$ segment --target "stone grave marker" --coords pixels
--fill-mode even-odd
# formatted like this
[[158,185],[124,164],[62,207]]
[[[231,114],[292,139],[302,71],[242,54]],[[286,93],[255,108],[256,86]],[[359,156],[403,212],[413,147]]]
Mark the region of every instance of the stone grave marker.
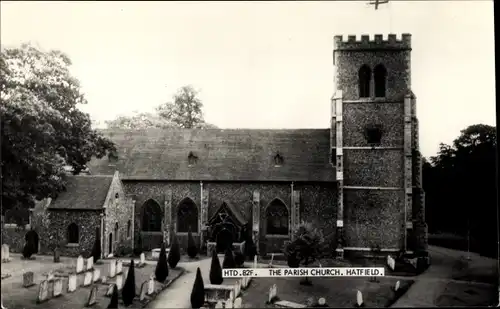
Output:
[[96,297],[97,299],[97,290],[98,292],[97,286],[93,286],[90,291],[89,297],[87,303],[87,307],[93,306],[97,302]]
[[143,252],[142,254],[141,252],[140,257],[139,267],[141,267],[145,266],[146,262],[145,258],[145,254]]
[[86,287],[91,285],[92,283],[93,276],[93,272],[91,271],[86,271],[84,277],[84,281],[83,286]]
[[150,277],[149,281],[148,279],[148,289],[147,293],[148,295],[152,295],[154,293],[155,289],[155,282],[153,277]]
[[106,292],[106,296],[110,297],[111,296],[113,292],[114,284],[109,284]]
[[87,261],[87,265],[86,270],[89,271],[93,269],[94,259],[94,257],[92,256],[88,258]]
[[100,279],[101,278],[100,269],[96,268],[95,268],[93,272],[93,282],[98,282]]
[[395,260],[391,255],[390,257],[389,266],[392,271],[396,270],[395,269]]
[[241,281],[239,280],[237,280],[235,284],[235,290],[234,288],[235,292],[234,293],[235,297],[238,297],[240,295],[241,287]]
[[234,302],[233,308],[234,307],[236,309],[241,308],[242,306],[242,299],[241,297],[237,297]]
[[122,274],[123,272],[123,262],[120,260],[118,260],[116,266],[116,274]]
[[77,260],[76,269],[76,273],[79,274],[83,272],[84,270],[84,261],[82,256],[80,256],[82,255],[78,256]]
[[139,299],[142,303],[146,297],[148,290],[148,281],[146,281],[142,283],[140,291],[140,295]]
[[53,297],[60,297],[58,296],[62,295],[63,285],[63,280],[60,278],[58,278],[54,280],[53,293]]
[[120,290],[122,289],[123,283],[123,277],[120,273],[120,275],[117,275],[116,280],[117,289]]
[[363,305],[363,297],[361,291],[358,290],[357,292],[356,299],[356,304],[359,308],[360,307]]
[[116,269],[117,263],[116,265],[116,260],[112,260],[109,265],[110,265],[109,268],[109,276],[110,278],[114,278],[116,275]]
[[53,252],[53,259],[54,263],[60,263],[60,252],[56,247]]
[[229,294],[229,299],[232,303],[233,302],[235,298],[235,294],[234,290],[231,290]]
[[257,268],[257,256],[254,256],[253,268]]
[[8,245],[7,244],[3,244],[1,248],[1,261],[5,263],[10,261],[10,249]]
[[77,286],[77,275],[75,274],[70,274],[68,280],[68,293],[74,292],[76,290]]
[[27,273],[23,273],[23,286],[24,288],[28,288],[34,285],[35,285],[34,280],[34,273],[32,272],[25,272]]
[[37,303],[42,303],[48,300],[49,298],[49,290],[48,281],[44,280],[40,283],[39,288],[39,289],[37,297]]
[[396,292],[399,290],[400,286],[400,281],[398,280],[395,285],[394,290]]
[[224,304],[220,301],[218,301],[215,306],[216,309],[220,309],[224,308]]
[[276,284],[274,284],[270,287],[269,292],[268,303],[272,303],[272,301],[276,298],[277,294],[277,288]]
[[231,299],[227,299],[225,302],[224,308],[228,309],[226,308],[232,309],[233,307],[233,301]]
[[107,277],[106,276],[102,276],[101,278],[101,282],[102,284],[106,284],[107,282]]
[[271,254],[271,259],[269,263],[269,268],[272,268],[273,267],[273,263],[272,265],[274,258],[274,253]]
[[49,282],[54,280],[54,273],[53,271],[49,271],[46,275],[46,280],[49,281]]

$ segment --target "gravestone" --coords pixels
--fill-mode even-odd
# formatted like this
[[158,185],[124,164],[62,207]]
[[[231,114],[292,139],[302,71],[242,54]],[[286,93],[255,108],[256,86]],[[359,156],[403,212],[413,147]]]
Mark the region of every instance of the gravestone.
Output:
[[97,282],[99,281],[101,276],[100,271],[100,269],[96,268],[95,268],[93,272],[93,282]]
[[91,285],[92,283],[93,276],[93,272],[91,271],[86,271],[84,277],[84,281],[83,286],[86,287]]
[[153,277],[149,277],[151,278],[148,281],[148,289],[147,293],[148,295],[152,295],[154,293],[155,289],[155,279],[154,281]]
[[241,297],[237,297],[234,302],[234,305],[233,306],[235,309],[242,308],[242,299]]
[[7,244],[3,244],[1,248],[1,261],[5,263],[10,261],[10,249],[8,245]]
[[140,291],[140,295],[139,299],[142,303],[146,297],[148,290],[148,281],[146,281],[142,283]]
[[35,285],[34,280],[34,273],[32,272],[25,272],[27,273],[23,273],[23,286],[24,288],[28,288],[34,285]]
[[54,273],[53,271],[49,271],[46,276],[46,280],[50,282],[50,281],[54,280]]
[[257,256],[254,256],[253,268],[257,268]]
[[229,299],[228,298],[225,302],[224,308],[227,308],[232,309],[233,307],[233,300]]
[[123,263],[120,259],[118,262],[117,260],[116,269],[116,274],[122,274],[123,270]]
[[62,295],[63,285],[63,280],[60,278],[54,280],[53,291],[53,297],[60,297],[58,296]]
[[356,304],[359,308],[360,307],[363,305],[363,297],[361,291],[358,290],[357,292],[356,299]]
[[82,256],[80,256],[82,255],[78,256],[77,260],[76,269],[76,273],[79,274],[83,272],[84,270],[84,261]]
[[235,297],[234,290],[231,290],[229,294],[229,299],[232,303],[234,301]]
[[68,280],[68,293],[74,292],[76,290],[77,286],[77,275],[75,274],[70,274]]
[[93,269],[93,267],[94,257],[92,256],[88,258],[87,261],[87,265],[86,270],[89,271]]
[[224,303],[223,305],[222,301],[218,301],[215,306],[216,309],[220,309],[224,308]]
[[116,280],[117,289],[120,290],[122,289],[123,281],[123,277],[120,273],[120,275],[117,275]]
[[106,292],[106,296],[110,297],[111,296],[113,292],[114,284],[109,284]]
[[241,285],[241,281],[239,280],[237,280],[234,287],[234,296],[237,297],[240,295]]
[[53,259],[54,263],[60,263],[60,253],[59,249],[55,248],[53,252]]
[[400,281],[398,280],[395,285],[394,290],[396,292],[399,290],[400,286]]
[[97,293],[98,291],[97,286],[93,286],[90,291],[89,297],[87,303],[87,307],[93,306],[97,301]]
[[274,284],[270,287],[269,291],[269,295],[268,300],[269,303],[273,303],[271,302],[276,298],[277,294],[277,288],[276,284]]
[[106,284],[107,282],[107,277],[106,276],[102,276],[101,278],[101,282],[102,284]]
[[39,286],[39,289],[37,297],[37,303],[42,303],[48,300],[49,298],[49,290],[48,281],[45,280],[41,282]]
[[146,254],[142,253],[141,252],[140,257],[139,267],[145,266],[146,262],[145,259],[145,255]]
[[116,275],[116,260],[112,260],[109,267],[109,276],[110,278],[114,278]]

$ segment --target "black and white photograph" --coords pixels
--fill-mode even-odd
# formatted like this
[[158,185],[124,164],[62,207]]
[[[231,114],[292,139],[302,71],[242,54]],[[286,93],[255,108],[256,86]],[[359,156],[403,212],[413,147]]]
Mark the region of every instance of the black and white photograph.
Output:
[[500,259],[495,68],[494,1],[319,0],[315,1],[2,1],[0,5],[0,83],[1,309],[217,308],[492,307],[500,304]]

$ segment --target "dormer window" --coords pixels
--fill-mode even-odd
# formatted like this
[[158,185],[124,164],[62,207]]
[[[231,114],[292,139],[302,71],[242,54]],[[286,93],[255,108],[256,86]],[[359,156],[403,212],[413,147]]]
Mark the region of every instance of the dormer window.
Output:
[[193,152],[189,152],[188,157],[188,165],[191,166],[195,165],[197,162],[198,158]]
[[378,145],[381,143],[382,133],[382,129],[380,125],[370,125],[365,128],[365,136],[366,140],[369,145],[374,146]]
[[279,166],[283,165],[284,160],[282,155],[281,155],[278,151],[274,157],[274,159],[275,167],[279,167]]

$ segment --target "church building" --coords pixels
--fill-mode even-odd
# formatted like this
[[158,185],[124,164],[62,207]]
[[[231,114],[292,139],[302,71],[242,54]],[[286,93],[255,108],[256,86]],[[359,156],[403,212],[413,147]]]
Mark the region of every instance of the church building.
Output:
[[[386,253],[402,251],[426,251],[427,228],[425,220],[415,94],[411,90],[411,35],[405,33],[399,38],[392,34],[385,38],[381,35],[354,37],[335,36],[333,55],[335,89],[329,105],[325,99],[325,112],[330,109],[331,127],[318,129],[190,129],[102,130],[117,146],[117,155],[93,160],[88,165],[90,176],[76,176],[95,178],[120,192],[116,196],[124,201],[117,207],[127,208],[122,221],[115,224],[95,224],[103,227],[109,225],[109,231],[102,231],[102,246],[112,251],[113,231],[118,231],[135,246],[141,245],[146,250],[156,248],[174,231],[182,243],[186,244],[189,229],[202,249],[215,247],[220,250],[228,243],[239,245],[250,232],[261,254],[281,252],[285,241],[291,240],[294,228],[302,222],[308,222],[321,231],[330,246],[332,254],[340,257],[352,253],[367,253],[376,247]],[[102,201],[115,195],[108,192],[102,192]],[[72,194],[78,195],[82,190],[76,188]]]

